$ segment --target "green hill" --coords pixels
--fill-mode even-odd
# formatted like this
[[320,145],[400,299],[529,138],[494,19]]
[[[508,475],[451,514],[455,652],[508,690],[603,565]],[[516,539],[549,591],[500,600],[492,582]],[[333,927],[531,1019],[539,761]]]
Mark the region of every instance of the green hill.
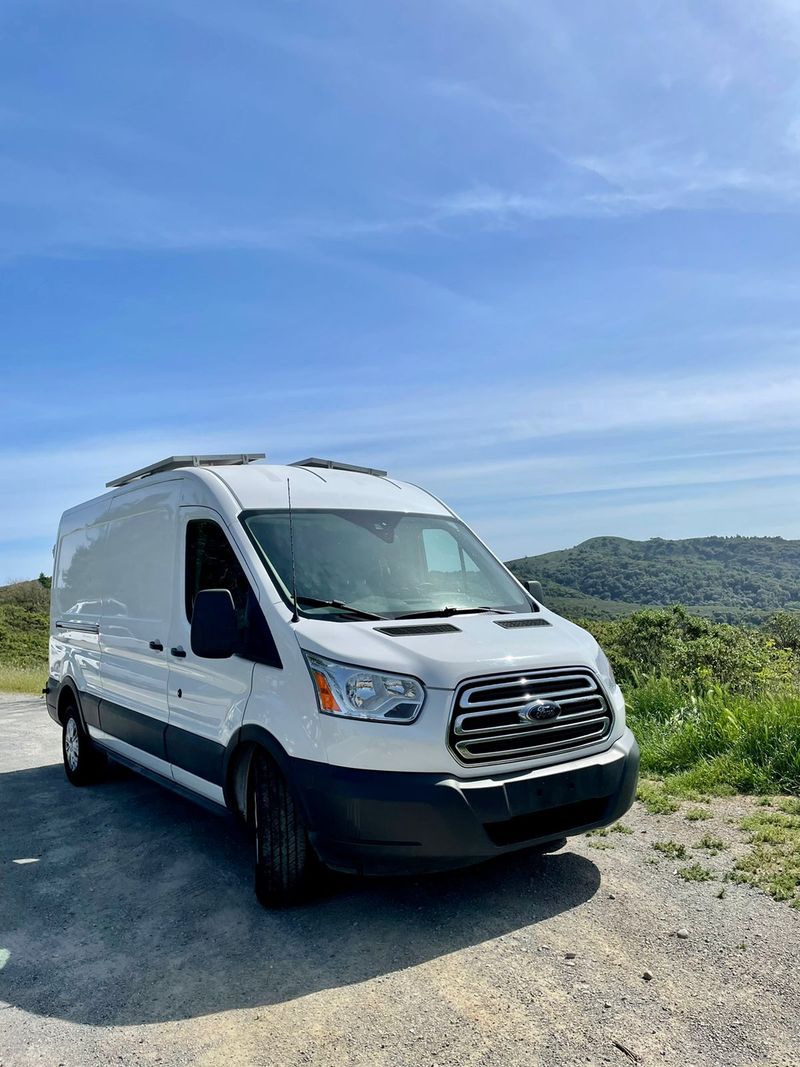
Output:
[[664,606],[680,602],[692,612],[725,622],[758,624],[778,610],[800,611],[800,540],[785,540],[779,537],[711,537],[677,540],[654,538],[644,542],[605,536],[592,538],[572,548],[510,561],[509,567],[520,578],[541,580],[548,605],[572,617],[611,618],[631,612],[642,606]]

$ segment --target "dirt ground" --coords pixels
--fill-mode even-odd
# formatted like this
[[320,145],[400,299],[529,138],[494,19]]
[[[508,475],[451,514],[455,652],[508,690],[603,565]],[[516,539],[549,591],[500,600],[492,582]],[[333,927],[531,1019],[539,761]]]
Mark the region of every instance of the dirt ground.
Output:
[[[631,831],[574,839],[552,856],[521,854],[457,874],[410,880],[343,880],[322,899],[299,909],[271,913],[259,908],[252,893],[249,844],[232,822],[195,807],[136,775],[118,770],[101,785],[79,790],[67,784],[60,763],[59,733],[38,698],[4,697],[0,710],[0,1065],[281,1065],[368,1066],[655,1064],[706,1067],[800,1064],[800,912],[722,877],[746,846],[736,824],[751,803],[742,799],[713,802],[711,820],[688,823],[684,813],[651,816],[638,804],[623,822]],[[684,882],[677,872],[685,864],[652,848],[655,842],[672,840],[713,874],[707,882]],[[728,846],[713,854],[691,848],[704,834],[719,837]]]

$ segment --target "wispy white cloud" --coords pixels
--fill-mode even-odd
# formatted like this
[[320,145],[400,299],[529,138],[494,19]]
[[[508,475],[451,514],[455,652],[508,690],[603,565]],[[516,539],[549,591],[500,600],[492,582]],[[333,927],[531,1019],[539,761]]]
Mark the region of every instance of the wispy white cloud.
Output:
[[794,212],[800,207],[800,174],[787,169],[780,171],[760,171],[741,166],[721,167],[699,154],[683,159],[667,147],[641,146],[613,155],[588,155],[562,159],[567,168],[592,176],[598,181],[581,189],[570,188],[570,182],[551,183],[532,192],[488,186],[479,186],[458,190],[436,201],[433,207],[442,219],[474,217],[500,225],[556,218],[605,218],[656,213],[671,210],[714,210]]
[[333,211],[303,214],[260,210],[254,217],[243,210],[222,209],[140,187],[111,170],[83,163],[62,168],[18,161],[8,157],[0,160],[0,210],[14,211],[18,224],[0,230],[0,255],[10,259],[19,255],[42,254],[65,255],[111,250],[153,252],[243,251],[318,252],[330,246],[357,243],[410,233],[433,233],[441,220],[440,212],[404,202],[393,205],[391,215],[368,217]]
[[[244,411],[239,402],[223,411],[220,396],[197,394],[187,398],[195,414],[177,430],[102,435],[25,451],[8,447],[0,451],[0,577],[18,574],[18,540],[52,538],[61,510],[102,491],[106,480],[167,454],[265,449],[273,462],[287,462],[315,452],[383,466],[444,496],[481,528],[495,524],[503,514],[516,522],[516,532],[498,546],[508,554],[530,550],[527,529],[542,510],[561,510],[561,529],[571,526],[563,512],[578,505],[565,503],[569,494],[594,510],[599,496],[625,526],[629,499],[638,499],[642,523],[648,521],[654,495],[686,498],[705,486],[710,494],[727,494],[733,485],[789,478],[800,492],[800,451],[776,446],[775,435],[800,431],[800,370],[783,366],[761,367],[748,372],[631,378],[590,378],[561,389],[511,385],[480,386],[480,417],[476,415],[475,385],[442,393],[417,391],[404,404],[369,386],[348,388],[346,406],[358,416],[344,421],[338,399],[251,390]],[[311,403],[316,408],[313,423],[296,415]],[[48,555],[39,549],[37,569],[46,569]],[[608,503],[616,497],[619,513]]]
[[580,156],[572,160],[573,164],[595,175],[609,185],[610,191],[604,196],[598,193],[594,198],[598,203],[640,204],[649,208],[735,206],[735,197],[742,196],[770,201],[776,206],[795,206],[800,200],[800,176],[792,170],[758,170],[744,164],[718,165],[703,151],[685,157],[671,145],[640,145],[612,156]]
[[[437,62],[389,48],[366,28],[345,24],[333,35],[298,31],[254,4],[223,12],[217,4],[172,2],[158,6],[159,18],[190,26],[201,35],[225,34],[246,50],[248,70],[259,58],[281,52],[302,62],[357,112],[353,84],[368,85],[406,137],[419,124],[432,144],[452,128],[474,128],[487,145],[478,166],[465,145],[461,182],[430,181],[431,157],[422,152],[397,188],[386,172],[354,172],[354,182],[370,192],[371,210],[309,210],[307,214],[271,209],[269,196],[243,204],[215,196],[201,179],[206,150],[177,130],[172,135],[80,115],[59,116],[61,129],[94,145],[94,165],[74,157],[69,167],[7,152],[0,178],[0,202],[18,218],[0,244],[6,255],[115,248],[146,251],[263,250],[289,251],[404,239],[410,233],[435,241],[473,222],[500,227],[553,218],[611,218],[679,210],[797,211],[800,198],[796,161],[799,141],[795,70],[800,51],[797,9],[793,4],[765,0],[756,26],[749,5],[672,5],[655,19],[649,5],[612,5],[602,17],[584,7],[581,17],[557,4],[451,2],[465,39],[483,39],[504,64],[477,63],[465,52]],[[160,169],[196,159],[192,185],[176,195],[138,177],[142,160],[157,157]],[[53,137],[52,121],[38,96],[2,114],[14,131]],[[265,122],[260,93],[236,82],[236,106],[248,106],[256,140]],[[529,154],[533,148],[549,163],[543,167]]]
[[[506,150],[525,159],[523,145],[535,145],[564,164],[562,174],[544,177],[525,163],[512,182],[477,176],[436,200],[444,215],[502,225],[562,217],[612,217],[674,210],[798,211],[800,186],[796,165],[799,122],[795,72],[800,55],[800,9],[794,3],[765,2],[756,23],[750,4],[671,5],[655,19],[650,4],[611,4],[574,19],[564,5],[526,4],[502,0],[485,14],[486,30],[505,40],[510,57],[507,71],[488,79],[431,82],[430,92],[455,108],[473,110],[476,122],[495,116],[518,140]],[[478,18],[478,5],[465,0],[461,3]]]

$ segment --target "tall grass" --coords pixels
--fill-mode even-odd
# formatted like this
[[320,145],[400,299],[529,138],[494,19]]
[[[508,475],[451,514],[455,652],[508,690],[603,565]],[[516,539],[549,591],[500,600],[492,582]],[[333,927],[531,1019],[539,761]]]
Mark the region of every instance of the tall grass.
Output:
[[701,691],[670,678],[650,677],[626,687],[629,722],[640,743],[643,773],[666,778],[666,784],[681,791],[770,793],[777,792],[800,793],[800,692],[790,690],[744,695],[734,693],[722,685],[711,685]]
[[0,663],[0,692],[40,694],[49,674],[46,662],[38,666],[6,664]]

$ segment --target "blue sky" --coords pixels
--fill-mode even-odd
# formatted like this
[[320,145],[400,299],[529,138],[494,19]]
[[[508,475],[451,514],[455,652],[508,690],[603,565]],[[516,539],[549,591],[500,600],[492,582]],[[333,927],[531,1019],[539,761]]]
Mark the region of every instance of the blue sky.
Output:
[[450,0],[428,3],[154,0],[70,3],[5,0],[0,18],[0,580],[47,572],[59,513],[101,490],[109,478],[170,453],[257,450],[280,462],[320,454],[386,468],[445,497],[504,557],[568,546],[595,534],[674,537],[735,533],[800,535],[800,8],[792,2],[553,2]]

